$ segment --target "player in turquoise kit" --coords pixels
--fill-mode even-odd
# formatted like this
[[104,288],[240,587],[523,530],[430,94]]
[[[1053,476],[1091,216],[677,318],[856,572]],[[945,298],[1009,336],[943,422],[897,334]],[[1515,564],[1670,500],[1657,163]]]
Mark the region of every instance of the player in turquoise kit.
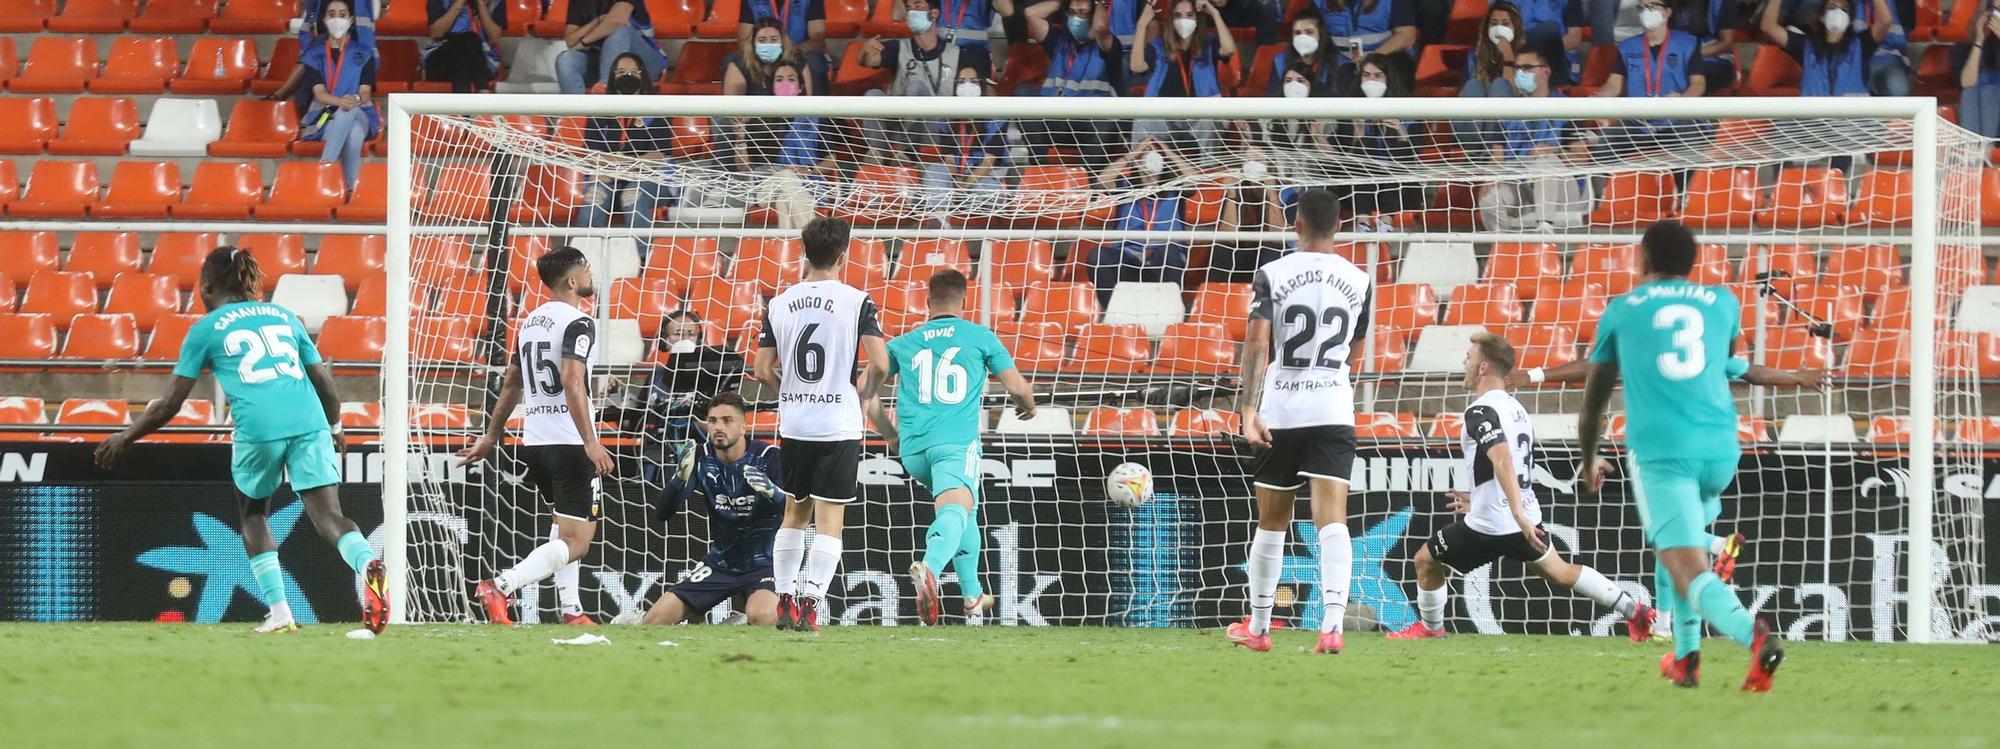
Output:
[[1733,479],[1741,452],[1737,434],[1737,412],[1728,382],[1742,369],[1732,359],[1731,343],[1742,334],[1739,303],[1724,287],[1694,284],[1687,277],[1700,251],[1694,235],[1678,222],[1664,221],[1649,227],[1642,241],[1640,286],[1614,300],[1602,317],[1592,352],[1580,427],[1581,453],[1589,462],[1584,487],[1595,493],[1612,467],[1595,453],[1605,410],[1621,373],[1625,384],[1630,477],[1645,536],[1657,555],[1655,584],[1660,610],[1672,610],[1676,652],[1662,657],[1662,673],[1679,686],[1697,685],[1702,622],[1751,649],[1752,657],[1743,691],[1766,691],[1785,654],[1770,625],[1747,612],[1734,590],[1711,570],[1706,554],[1711,542],[1710,525],[1720,514],[1720,496]]
[[106,440],[95,453],[98,464],[114,468],[130,444],[159,429],[178,413],[204,370],[212,371],[229,402],[234,420],[232,475],[241,503],[242,536],[250,567],[269,612],[258,633],[297,631],[287,602],[277,550],[267,522],[272,495],[287,481],[306,504],[306,512],[320,535],[333,544],[355,573],[365,576],[363,625],[379,634],[390,616],[383,567],[355,523],[341,513],[337,490],[341,477],[336,453],[344,450],[344,436],[339,427],[339,404],[330,374],[304,324],[290,311],[262,300],[263,276],[255,258],[247,251],[224,246],[209,253],[201,269],[199,293],[210,312],[188,330],[168,395],[155,401],[127,430]]
[[991,607],[995,599],[982,593],[978,571],[982,534],[975,517],[980,481],[980,433],[984,418],[983,395],[988,377],[998,377],[1011,397],[1019,418],[1031,418],[1036,407],[1032,391],[1002,343],[990,329],[961,318],[968,281],[958,270],[940,270],[929,279],[929,321],[888,343],[889,376],[898,378],[894,424],[872,393],[862,394],[872,405],[870,417],[898,454],[908,474],[932,492],[937,512],[926,533],[924,557],[910,566],[921,621],[935,625],[942,615],[938,577],[949,563],[955,568],[966,615]]

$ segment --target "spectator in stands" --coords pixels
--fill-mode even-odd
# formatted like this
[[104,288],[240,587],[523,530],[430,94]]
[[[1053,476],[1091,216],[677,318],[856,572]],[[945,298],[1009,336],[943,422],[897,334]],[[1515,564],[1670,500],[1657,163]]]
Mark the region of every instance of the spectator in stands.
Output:
[[555,71],[560,92],[567,94],[585,94],[592,84],[608,81],[614,61],[628,52],[638,55],[644,66],[646,81],[657,81],[667,62],[664,53],[657,42],[646,5],[639,0],[573,0],[569,6],[564,35],[565,49],[555,60]]
[[1613,44],[1641,34],[1645,31],[1640,21],[1642,0],[1587,0],[1586,16],[1590,25],[1593,44]]
[[655,347],[655,366],[649,379],[647,410],[650,415],[645,428],[648,433],[665,433],[670,439],[687,437],[684,423],[677,429],[672,421],[686,418],[693,406],[720,392],[737,389],[743,376],[744,363],[741,356],[722,347],[709,345],[704,340],[704,323],[699,315],[689,310],[675,310],[666,316]]
[[[824,146],[820,119],[812,117],[742,119],[736,122],[732,158],[737,169],[757,178],[753,190],[756,202],[770,206],[776,211],[779,228],[801,228],[814,217],[814,202],[807,185],[833,170],[833,163]],[[780,62],[772,65],[768,88],[772,96],[803,96],[808,73],[796,63]]]
[[[1966,50],[1959,77],[1963,91],[1959,106],[1959,121],[1966,128],[1985,138],[2000,138],[2000,57],[1991,46],[2000,41],[2000,9],[1989,5],[1985,12],[1975,16],[1973,28],[1969,30],[1971,41]],[[1958,0],[1962,2],[1972,2],[1976,0]]]
[[[302,58],[323,44],[321,17],[323,4],[332,0],[307,0],[304,11],[298,23],[297,38],[300,46]],[[297,111],[302,115],[311,105],[309,89],[302,87],[304,71],[303,66],[293,66],[285,82],[266,100],[293,100]],[[357,8],[349,8],[353,24],[351,32],[355,40],[371,48],[376,46],[372,22],[373,3],[363,3]]]
[[[1550,175],[1533,179],[1501,182],[1482,196],[1479,207],[1486,228],[1502,231],[1549,231],[1581,225],[1589,211],[1589,198],[1584,188],[1587,179],[1563,171],[1569,163],[1587,160],[1589,155],[1566,120],[1511,120],[1500,123],[1503,140],[1490,146],[1494,161],[1521,164],[1529,170]],[[1553,84],[1552,67],[1540,50],[1526,49],[1516,59],[1514,88],[1525,98],[1562,97]]]
[[1781,2],[1767,3],[1759,27],[1767,38],[1802,66],[1800,93],[1804,96],[1869,96],[1867,68],[1876,48],[1887,35],[1893,12],[1888,10],[1886,0],[1863,0],[1873,5],[1872,24],[1856,30],[1851,0],[1826,0],[1813,20],[1802,31],[1788,29],[1780,18]]
[[[1909,46],[1906,30],[1900,20],[1901,12],[1893,3],[1887,5],[1889,18],[1888,31],[1869,62],[1868,88],[1874,96],[1910,96],[1912,72],[1908,58]],[[1861,1],[1856,8],[1855,23],[1872,28],[1875,4]]]
[[[1460,93],[1460,97],[1510,97],[1517,94],[1513,82],[1516,72],[1515,62],[1518,52],[1533,49],[1520,37],[1524,21],[1515,6],[1503,0],[1493,4],[1488,10],[1474,50],[1467,60],[1467,76]],[[1452,124],[1456,137],[1465,148],[1476,153],[1499,141],[1501,125],[1500,120],[1461,120]]]
[[830,90],[826,38],[826,12],[824,0],[739,0],[739,22],[737,36],[739,41],[754,35],[754,20],[766,18],[776,19],[780,29],[787,37],[799,59],[806,64],[810,76],[806,92]]
[[[1146,193],[1142,196],[1120,205],[1110,228],[1123,232],[1176,231],[1184,230],[1182,194],[1177,190],[1153,191],[1164,179],[1199,176],[1199,170],[1168,142],[1148,136],[1111,164],[1098,177],[1100,189]],[[1120,281],[1180,282],[1188,264],[1189,246],[1183,242],[1132,240],[1098,246],[1089,253],[1086,261],[1101,302],[1108,302],[1114,288]]]
[[1283,87],[1293,67],[1304,69],[1311,96],[1327,96],[1334,90],[1335,72],[1339,66],[1336,57],[1338,53],[1329,42],[1321,18],[1316,14],[1301,14],[1290,23],[1290,44],[1274,56],[1272,70],[1266,93],[1269,97],[1290,96]]
[[[1246,143],[1240,181],[1226,191],[1218,223],[1220,231],[1285,231],[1300,189],[1282,186],[1277,171],[1282,163],[1298,163],[1297,154],[1326,153],[1334,150],[1334,127],[1324,119],[1266,119],[1235,122],[1241,140]],[[1285,250],[1284,243],[1219,243],[1211,249],[1210,280],[1246,280],[1253,271]],[[1297,99],[1330,96],[1316,81],[1319,71],[1301,61],[1295,61],[1281,72],[1279,87],[1283,97]]]
[[[984,48],[988,46],[989,26],[994,15],[1008,16],[1015,13],[1015,3],[1011,0],[940,0],[932,19],[945,41],[959,46]],[[904,17],[914,32],[917,27],[916,16],[933,13],[929,3],[917,4],[904,2]]]
[[[1129,68],[1133,74],[1148,75],[1145,97],[1219,97],[1224,92],[1220,70],[1238,51],[1216,6],[1207,0],[1176,0],[1169,5],[1171,18],[1165,29],[1157,23],[1150,3],[1141,11],[1139,33],[1144,44],[1131,50]],[[1136,120],[1132,127],[1133,142],[1156,136],[1178,140],[1189,139],[1204,153],[1218,147],[1218,125],[1214,120],[1184,119],[1180,120]]]
[[927,0],[901,0],[907,11],[905,21],[912,34],[909,38],[884,41],[878,36],[863,40],[859,61],[862,66],[873,69],[890,69],[892,77],[886,91],[870,91],[870,95],[915,96],[954,95],[956,86],[955,71],[966,65],[974,65],[983,70],[990,70],[989,53],[985,45],[967,46],[954,44],[943,35],[939,22],[939,10]]
[[[722,92],[726,95],[771,95],[770,85],[773,66],[783,63],[803,68],[803,61],[775,18],[765,17],[754,21],[752,33],[748,37],[739,39],[739,50],[726,58]],[[814,95],[822,92],[813,88],[808,78],[804,95]]]
[[[1539,50],[1551,65],[1553,85],[1566,86],[1573,82],[1571,65],[1575,60],[1570,56],[1581,48],[1584,29],[1586,25],[1583,0],[1518,0],[1516,7],[1521,24],[1513,29],[1516,34],[1517,49],[1528,48]],[[1733,3],[1735,0],[1712,0],[1721,3]]]
[[1414,0],[1313,0],[1344,71],[1351,75],[1355,67],[1369,54],[1382,54],[1407,75],[1413,67],[1412,55],[1417,37],[1414,14]]
[[[621,202],[629,208],[625,215],[627,225],[639,229],[650,229],[655,225],[658,208],[668,203],[673,195],[666,186],[651,181],[619,179],[602,174],[594,180],[591,194],[580,219],[583,227],[608,227]],[[586,123],[585,144],[593,150],[629,156],[646,162],[664,163],[673,138],[670,120],[663,117],[591,117]],[[606,85],[608,95],[635,96],[649,92],[640,55],[628,52],[614,60],[612,75]]]
[[505,0],[428,0],[428,12],[432,42],[423,52],[424,75],[427,81],[451,82],[454,94],[490,90],[494,76],[499,72],[502,64],[499,46],[508,18]]
[[336,161],[340,164],[347,189],[352,193],[358,183],[362,149],[366,141],[380,131],[382,121],[371,99],[377,73],[377,58],[373,47],[355,40],[352,32],[354,20],[346,0],[328,0],[322,7],[320,21],[323,43],[315,46],[313,53],[301,55],[302,87],[310,93],[311,102],[301,120],[300,141],[323,141],[322,161]]
[[[1669,26],[1674,9],[1663,0],[1644,0],[1641,10],[1641,23],[1646,32],[1618,43],[1619,64],[1596,95],[1603,97],[1697,97],[1706,93],[1706,77],[1701,71],[1700,42],[1691,34],[1675,31]],[[1586,139],[1600,146],[1612,157],[1622,156],[1645,148],[1682,146],[1701,136],[1704,131],[1697,123],[1663,119],[1649,120],[1633,119],[1616,122],[1607,134],[1585,133]]]
[[[1679,0],[1680,4],[1673,11],[1673,29],[1695,36],[1700,45],[1701,61],[1699,65],[1710,94],[1720,93],[1733,86],[1737,76],[1737,63],[1736,46],[1739,40],[1736,29],[1742,22],[1736,0]],[[1772,0],[1771,5],[1778,5],[1783,0]]]
[[[1412,162],[1418,157],[1413,122],[1390,120],[1360,120],[1343,123],[1337,133],[1336,142],[1343,149],[1383,163]],[[1406,209],[1420,208],[1424,204],[1422,187],[1403,182],[1386,182],[1377,184],[1349,186],[1344,201],[1357,229],[1389,231],[1393,229],[1390,217]],[[1389,55],[1369,54],[1360,62],[1356,92],[1366,98],[1407,97],[1412,95],[1411,86],[1400,65]]]
[[[963,119],[937,123],[937,131],[931,141],[936,144],[936,160],[923,164],[922,173],[926,202],[933,210],[975,215],[993,212],[1002,196],[1001,190],[1008,174],[1008,123],[1004,120]],[[992,95],[992,84],[981,64],[963,63],[955,73],[954,96],[971,98]]]
[[[1117,53],[1116,39],[1109,34],[1105,13],[1091,0],[1045,0],[1025,9],[1029,37],[1042,45],[1051,66],[1039,89],[1023,86],[1015,95],[1039,95],[1045,97],[1091,97],[1118,96],[1125,85],[1123,59]],[[1030,121],[1027,134],[1038,146],[1068,148],[1079,152],[1090,165],[1106,164],[1113,144],[1120,140],[1116,124],[1101,120],[1037,120]]]

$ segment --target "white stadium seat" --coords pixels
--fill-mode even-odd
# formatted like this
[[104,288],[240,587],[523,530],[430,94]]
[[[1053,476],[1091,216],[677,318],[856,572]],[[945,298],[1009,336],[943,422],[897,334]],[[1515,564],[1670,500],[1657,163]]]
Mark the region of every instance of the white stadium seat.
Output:
[[645,356],[645,339],[641,334],[639,322],[633,319],[607,319],[598,321],[603,352],[599,359],[602,365],[614,367],[628,366],[638,363]]
[[1534,432],[1533,436],[1538,443],[1544,441],[1571,440],[1579,439],[1579,416],[1575,414],[1538,414],[1530,414],[1531,426]]
[[524,38],[517,41],[510,39],[502,40],[503,57],[510,62],[507,77],[495,83],[496,93],[559,93],[559,87],[554,76],[554,60],[566,47],[558,40]]
[[1155,338],[1162,336],[1168,326],[1184,321],[1186,311],[1181,299],[1182,287],[1175,283],[1121,282],[1115,287],[1104,313],[1104,324],[1137,324],[1143,327],[1149,336]]
[[343,277],[338,275],[322,275],[290,274],[279,278],[271,301],[292,311],[299,316],[309,332],[318,334],[326,318],[347,314],[348,306]]
[[216,100],[210,99],[161,98],[153,104],[143,135],[129,144],[130,154],[134,156],[178,157],[199,157],[207,155],[209,144],[219,140],[222,134],[222,124]]
[[1417,242],[1408,244],[1402,255],[1398,278],[1398,283],[1425,283],[1432,286],[1439,299],[1448,301],[1457,286],[1478,282],[1479,266],[1471,243],[1438,243]]
[[1410,372],[1459,372],[1463,370],[1465,355],[1473,335],[1485,331],[1485,327],[1472,325],[1452,326],[1433,325],[1424,328],[1405,371]]
[[614,237],[578,237],[571,241],[571,245],[581,251],[586,257],[592,270],[594,280],[601,286],[606,286],[613,280],[639,276],[641,271],[641,263],[636,239],[630,236]]
[[1066,408],[1049,406],[1038,408],[1033,418],[1026,420],[1015,419],[1010,413],[1003,414],[999,420],[995,432],[1001,434],[1019,434],[1064,435],[1072,434],[1074,429],[1070,411]]
[[1956,328],[1961,331],[1987,333],[2000,333],[2000,286],[1983,285],[1969,287],[1965,292],[1956,315]]
[[1849,443],[1859,441],[1853,418],[1845,413],[1823,415],[1795,414],[1784,419],[1777,438],[1778,442],[1817,444],[1832,443]]

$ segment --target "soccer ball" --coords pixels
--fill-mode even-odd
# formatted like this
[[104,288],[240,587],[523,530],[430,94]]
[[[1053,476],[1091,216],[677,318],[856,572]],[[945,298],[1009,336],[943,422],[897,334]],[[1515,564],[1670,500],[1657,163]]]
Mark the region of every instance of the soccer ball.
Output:
[[1137,463],[1126,462],[1118,465],[1108,475],[1106,481],[1106,494],[1114,503],[1127,508],[1136,508],[1148,502],[1153,497],[1153,478],[1149,469]]

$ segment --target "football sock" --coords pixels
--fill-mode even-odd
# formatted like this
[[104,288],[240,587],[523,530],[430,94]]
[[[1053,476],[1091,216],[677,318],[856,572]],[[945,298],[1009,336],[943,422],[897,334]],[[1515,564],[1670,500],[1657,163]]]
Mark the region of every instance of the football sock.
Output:
[[960,535],[958,548],[951,561],[956,572],[961,597],[968,602],[978,599],[983,593],[979,571],[983,531],[976,522],[968,521]]
[[289,616],[289,609],[283,582],[282,570],[277,552],[265,552],[250,558],[249,565],[263,600],[274,614],[282,612]]
[[824,534],[816,534],[811,547],[808,563],[808,577],[804,592],[808,596],[814,598],[823,598],[837,569],[843,550],[841,537]]
[[925,535],[925,551],[922,559],[933,575],[941,575],[959,549],[960,537],[967,527],[967,514],[964,507],[954,504],[947,504],[937,509],[936,514]]
[[1724,552],[1727,544],[1727,538],[1723,536],[1711,535],[1709,544],[1708,551],[1711,556],[1719,556]]
[[349,531],[336,540],[335,545],[338,552],[350,568],[357,574],[364,572],[368,564],[376,558],[367,540],[357,531]]
[[781,528],[774,535],[773,550],[773,579],[774,591],[781,595],[794,595],[798,593],[796,582],[805,553],[805,537],[803,529]]
[[1671,615],[1671,629],[1674,639],[1676,659],[1683,659],[1689,654],[1699,650],[1703,631],[1700,615],[1694,611],[1694,607],[1679,595],[1664,564],[1656,562],[1655,578],[1656,604]]
[[1687,597],[1696,613],[1719,632],[1740,644],[1747,646],[1751,644],[1756,620],[1742,605],[1735,591],[1722,581],[1711,571],[1704,571],[1688,586]]
[[[561,613],[565,615],[582,614],[579,589],[580,575],[580,560],[572,560],[556,571],[553,576]],[[560,525],[551,524],[550,541],[560,541]]]
[[569,548],[565,542],[558,540],[547,542],[537,547],[513,567],[500,573],[494,580],[503,594],[511,596],[522,587],[548,578],[569,561]]
[[1636,609],[1638,601],[1592,567],[1578,565],[1579,575],[1572,589],[1577,593],[1604,607],[1614,610],[1621,616],[1630,617]]
[[1275,592],[1282,569],[1284,548],[1288,536],[1284,530],[1266,530],[1261,528],[1256,531],[1249,550],[1248,570],[1251,614],[1250,629],[1253,634],[1264,634],[1269,631],[1272,612],[1275,604]]
[[1435,590],[1426,590],[1418,586],[1417,603],[1421,620],[1429,629],[1442,629],[1445,610],[1448,603],[1448,584],[1441,586]]
[[1344,521],[1331,523],[1319,529],[1321,587],[1324,610],[1320,625],[1320,633],[1344,631],[1344,619],[1352,571],[1352,546],[1348,527]]

